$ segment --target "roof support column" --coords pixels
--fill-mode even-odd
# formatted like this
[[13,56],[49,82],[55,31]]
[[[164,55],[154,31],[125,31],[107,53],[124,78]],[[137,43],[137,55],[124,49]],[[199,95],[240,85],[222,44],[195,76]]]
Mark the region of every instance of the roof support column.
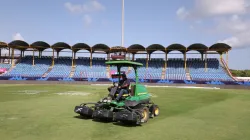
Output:
[[9,56],[8,63],[11,64],[10,60],[11,54],[10,55],[11,48],[9,46]]
[[229,55],[227,50],[226,55],[226,60],[228,62],[226,62],[228,66],[229,59]]
[[186,58],[187,60],[186,56],[186,52],[184,52],[184,67],[186,70]]
[[76,52],[74,52],[74,63],[73,61],[75,67],[76,65]]
[[110,60],[110,53],[107,53],[107,60]]
[[52,66],[54,66],[54,49],[53,47],[53,51],[52,62]]
[[39,51],[39,58],[41,58],[41,51]]
[[205,72],[207,72],[207,52],[205,52]]
[[149,57],[148,59],[149,55],[147,52],[146,66],[147,69],[148,67],[148,61]]
[[2,57],[1,52],[1,48],[0,50],[0,63],[2,63],[2,60],[1,55]]
[[135,54],[133,52],[132,57],[133,62],[135,58]]
[[33,58],[32,63],[33,61],[32,65],[34,66],[35,65],[34,54],[34,47],[33,50],[33,56],[32,60]]
[[22,52],[24,51],[21,50],[20,58],[21,57],[22,58],[23,53]]
[[166,51],[165,56],[165,70],[167,67],[167,62],[168,56],[166,55],[168,55]]
[[57,51],[57,58],[59,58],[59,51]]
[[201,53],[201,60],[204,60],[204,53]]
[[12,59],[11,63],[13,67],[14,65],[14,48],[12,48],[12,58],[11,61]]
[[72,68],[74,65],[74,53],[72,49]]
[[92,55],[93,53],[91,49],[90,60],[90,66],[92,69]]

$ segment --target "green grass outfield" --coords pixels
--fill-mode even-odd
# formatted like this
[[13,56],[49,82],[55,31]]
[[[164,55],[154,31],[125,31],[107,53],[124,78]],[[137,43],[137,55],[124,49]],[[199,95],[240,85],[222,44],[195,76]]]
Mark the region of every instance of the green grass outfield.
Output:
[[250,90],[222,90],[200,89],[155,88],[148,88],[153,95],[152,100],[160,106],[160,116],[149,120],[149,122],[141,126],[133,127],[116,125],[112,123],[103,123],[74,118],[77,114],[73,112],[74,107],[82,102],[94,102],[107,95],[107,86],[68,85],[0,85],[0,139],[3,140],[103,140],[107,139],[132,140],[250,140]]

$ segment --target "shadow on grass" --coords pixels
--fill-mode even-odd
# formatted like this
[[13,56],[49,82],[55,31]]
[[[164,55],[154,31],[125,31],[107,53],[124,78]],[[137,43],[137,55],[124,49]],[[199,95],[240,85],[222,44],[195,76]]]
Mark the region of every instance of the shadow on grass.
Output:
[[92,119],[93,122],[102,123],[111,123],[113,122],[109,120],[99,119]]
[[85,120],[91,120],[93,118],[82,116],[78,115],[80,116],[74,116],[74,118]]
[[80,115],[78,116],[74,116],[74,118],[84,120],[90,120],[97,123],[101,123],[108,124],[113,123],[113,125],[124,127],[140,127],[143,126],[139,124],[139,125],[134,123],[128,122],[119,122],[107,120],[97,119],[93,119],[90,117],[80,116]]
[[126,122],[128,123],[122,122],[124,123],[120,122],[113,122],[113,124],[117,126],[128,127],[140,127],[143,125],[138,125],[134,123],[132,123]]

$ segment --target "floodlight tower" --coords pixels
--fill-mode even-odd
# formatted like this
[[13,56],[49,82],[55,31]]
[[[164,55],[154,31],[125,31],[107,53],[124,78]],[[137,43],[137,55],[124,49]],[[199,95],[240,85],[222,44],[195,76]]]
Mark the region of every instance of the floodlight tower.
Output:
[[[126,0],[122,0],[122,24],[121,28],[122,26],[121,37],[121,47],[125,47],[124,44],[124,12],[125,6],[124,1]],[[130,55],[128,52],[128,58],[130,61]]]
[[124,47],[124,0],[122,0],[122,33],[121,38],[122,36],[121,41],[121,47]]

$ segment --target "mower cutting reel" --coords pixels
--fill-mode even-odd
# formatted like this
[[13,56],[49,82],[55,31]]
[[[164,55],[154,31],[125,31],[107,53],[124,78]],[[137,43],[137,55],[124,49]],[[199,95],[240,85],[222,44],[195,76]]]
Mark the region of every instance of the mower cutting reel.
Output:
[[136,79],[135,84],[131,84],[131,87],[128,94],[124,94],[119,101],[115,100],[120,90],[117,86],[113,86],[110,90],[108,96],[102,99],[96,103],[83,103],[79,106],[75,106],[74,112],[78,114],[83,117],[90,118],[95,120],[108,121],[112,121],[124,123],[140,124],[148,122],[149,118],[152,118],[158,116],[160,111],[159,107],[152,102],[150,97],[151,97],[147,90],[145,86],[138,83],[137,67],[143,65],[140,63],[129,61],[109,61],[105,64],[117,66],[119,82],[120,80],[120,71],[121,67],[126,67],[126,66],[134,68],[135,72]]

